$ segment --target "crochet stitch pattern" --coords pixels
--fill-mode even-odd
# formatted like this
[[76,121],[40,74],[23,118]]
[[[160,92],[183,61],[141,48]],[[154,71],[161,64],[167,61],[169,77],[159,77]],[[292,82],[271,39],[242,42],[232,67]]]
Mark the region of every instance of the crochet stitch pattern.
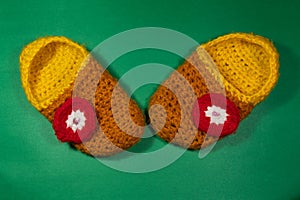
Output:
[[[130,99],[123,89],[117,84],[117,80],[104,70],[96,60],[89,56],[89,52],[82,46],[64,37],[53,36],[55,37],[46,37],[37,39],[25,47],[20,56],[20,66],[22,86],[30,103],[39,111],[52,123],[54,119],[54,114],[59,107],[64,104],[66,100],[77,95],[76,91],[73,94],[74,84],[81,86],[77,87],[83,91],[80,94],[80,98],[84,98],[90,102],[94,107],[99,125],[93,136],[87,142],[71,145],[83,152],[97,157],[108,156],[129,148],[138,142],[143,132],[143,127],[145,123],[143,114],[134,101]],[[122,131],[115,121],[112,112],[112,106],[115,106],[122,124],[129,124],[130,119],[139,126],[126,126],[126,132]],[[123,105],[111,105],[112,98],[116,98],[116,102],[123,102],[128,100],[129,104],[129,108]],[[96,83],[97,87],[96,91],[91,91],[91,86]],[[99,80],[99,71],[103,72]],[[117,90],[116,95],[112,95],[114,90]],[[127,113],[128,108],[130,115]]]
[[[218,137],[219,136],[221,137],[233,133],[237,128],[239,124],[240,120],[239,110],[238,109],[233,102],[232,102],[223,95],[221,94],[216,94],[211,93],[204,95],[200,98],[198,98],[193,108],[192,116],[195,126],[197,126],[199,130],[206,132],[210,135]],[[211,100],[212,97],[214,101]],[[208,132],[209,129],[209,134]]]
[[[234,103],[239,110],[240,118],[243,119],[250,113],[255,106],[267,97],[277,82],[279,74],[279,56],[273,44],[267,39],[261,36],[243,33],[235,33],[222,36],[198,47],[192,54],[177,70],[190,84],[198,98],[208,93],[221,93],[225,88],[227,98]],[[194,149],[199,149],[207,146],[217,141],[218,137],[211,136],[204,132],[197,129],[191,117],[185,116],[192,116],[192,109],[195,99],[192,99],[186,91],[182,90],[183,96],[186,96],[185,102],[189,108],[183,112],[181,109],[176,96],[166,87],[160,86],[150,100],[149,107],[156,104],[162,105],[164,109],[156,110],[150,113],[150,119],[153,129],[159,133],[157,135],[168,142],[187,148]],[[208,67],[203,60],[201,51],[204,49],[207,51],[216,64],[219,71]],[[179,77],[173,73],[164,83],[164,85],[174,84],[179,81]],[[166,120],[164,125],[160,124],[163,119],[163,111],[167,114]],[[179,137],[174,138],[177,133]],[[208,90],[207,82],[210,85]]]
[[57,109],[54,116],[53,127],[56,136],[60,141],[65,142],[81,143],[82,141],[86,141],[90,139],[96,129],[96,117],[94,109],[90,103],[84,99],[76,97],[75,98],[69,99],[61,106]]

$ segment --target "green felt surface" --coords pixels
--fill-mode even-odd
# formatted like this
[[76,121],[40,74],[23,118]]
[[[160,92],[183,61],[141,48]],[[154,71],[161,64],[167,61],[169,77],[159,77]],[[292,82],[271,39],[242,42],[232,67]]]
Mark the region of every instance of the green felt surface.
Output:
[[[277,1],[265,0],[242,1],[236,0],[215,0],[209,1],[185,0],[161,1],[157,0],[147,1],[70,1],[62,0],[42,1],[22,0],[0,1],[0,80],[1,84],[0,101],[0,199],[300,199],[300,136],[299,132],[300,64],[300,30],[299,26],[300,12],[300,1],[294,0]],[[165,27],[184,33],[201,43],[230,32],[253,32],[269,38],[274,42],[280,54],[281,74],[278,84],[267,100],[257,106],[249,117],[241,123],[237,133],[219,142],[208,156],[199,160],[197,151],[189,151],[169,166],[158,171],[142,174],[132,174],[117,171],[106,166],[94,159],[72,149],[66,144],[62,144],[57,141],[49,122],[29,104],[21,87],[18,57],[24,45],[41,36],[54,35],[64,35],[86,46],[90,50],[102,41],[120,32],[130,29],[145,26]],[[156,51],[141,51],[124,56],[115,62],[112,69],[114,75],[120,77],[127,71],[139,64],[151,62],[160,62],[176,68],[181,59],[170,54]],[[164,147],[165,143],[154,137],[143,141],[131,151],[144,152]],[[148,98],[156,87],[152,85],[141,88],[134,94],[141,107],[146,107]]]

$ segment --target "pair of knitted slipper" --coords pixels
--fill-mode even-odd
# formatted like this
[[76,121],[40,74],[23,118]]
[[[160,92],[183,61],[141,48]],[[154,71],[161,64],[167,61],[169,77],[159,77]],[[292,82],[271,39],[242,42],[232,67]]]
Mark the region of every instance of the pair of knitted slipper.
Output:
[[[198,149],[205,147],[215,142],[219,139],[236,131],[240,120],[244,119],[258,103],[265,99],[277,82],[279,64],[277,51],[271,42],[267,39],[257,35],[242,33],[235,33],[223,36],[202,45],[160,86],[151,98],[149,104],[149,114],[151,125],[159,137],[185,148]],[[25,47],[20,56],[20,64],[22,85],[30,103],[51,122],[57,138],[63,142],[68,142],[80,151],[96,157],[109,156],[131,147],[137,143],[143,135],[145,123],[145,118],[134,100],[130,98],[117,82],[89,53],[84,47],[64,37],[47,37],[37,39]],[[191,90],[186,88],[184,82],[188,84]],[[214,63],[217,67],[211,67]]]

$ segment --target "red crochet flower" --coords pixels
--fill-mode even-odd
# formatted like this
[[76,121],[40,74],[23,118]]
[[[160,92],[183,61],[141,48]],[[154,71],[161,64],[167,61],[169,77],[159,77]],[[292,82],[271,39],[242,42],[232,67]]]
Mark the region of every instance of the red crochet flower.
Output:
[[208,135],[213,136],[220,137],[228,135],[234,132],[237,128],[239,124],[240,120],[239,110],[238,109],[233,102],[232,102],[222,94],[210,93],[211,94],[206,94],[201,97],[197,99],[196,103],[194,105],[192,113],[193,120],[198,129],[207,133]]
[[90,103],[86,100],[78,97],[73,98],[69,99],[62,105],[58,108],[54,115],[53,128],[55,130],[55,134],[60,141],[65,142],[80,143],[87,140],[91,138],[96,128],[96,116],[93,108]]

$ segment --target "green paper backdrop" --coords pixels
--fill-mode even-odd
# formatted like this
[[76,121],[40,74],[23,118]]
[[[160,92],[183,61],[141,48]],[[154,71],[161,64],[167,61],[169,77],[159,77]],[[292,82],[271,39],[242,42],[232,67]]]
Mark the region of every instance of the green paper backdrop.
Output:
[[[11,0],[0,2],[0,78],[1,84],[0,101],[0,199],[300,199],[300,136],[299,132],[300,64],[300,30],[299,26],[300,12],[300,0],[254,0],[250,1],[230,0],[226,1],[220,0],[201,1],[197,0],[149,1],[82,1],[78,0],[24,1]],[[202,43],[224,34],[234,32],[252,32],[270,38],[275,44],[280,54],[281,74],[278,84],[266,101],[258,105],[249,117],[241,123],[237,133],[219,142],[208,156],[199,160],[197,151],[188,151],[179,159],[167,167],[158,171],[142,174],[123,173],[107,167],[96,160],[72,149],[66,144],[59,143],[54,136],[50,123],[37,111],[28,102],[21,86],[18,58],[23,46],[39,37],[51,35],[64,35],[84,45],[90,50],[102,41],[118,33],[129,29],[150,26],[169,28],[184,33]],[[116,77],[120,77],[127,71],[139,64],[150,62],[159,62],[175,67],[182,61],[178,58],[166,53],[151,51],[145,51],[122,57],[114,63],[111,70]],[[152,151],[166,144],[155,136],[141,142],[133,151]],[[141,88],[133,96],[144,109],[155,87],[154,85]]]

